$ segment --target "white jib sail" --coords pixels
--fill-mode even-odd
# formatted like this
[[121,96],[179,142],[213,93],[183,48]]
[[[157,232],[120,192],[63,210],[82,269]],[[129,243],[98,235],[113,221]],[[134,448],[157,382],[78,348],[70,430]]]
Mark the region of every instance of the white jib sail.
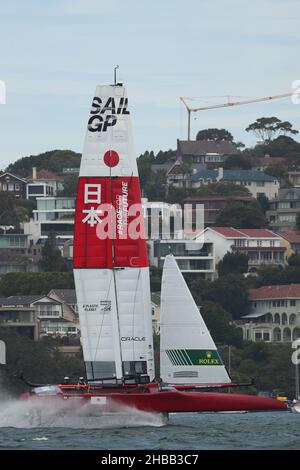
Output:
[[177,384],[211,384],[230,383],[231,380],[219,355],[215,344],[173,256],[167,255],[165,261],[163,270],[161,300],[160,357],[160,371],[162,380],[166,383]]

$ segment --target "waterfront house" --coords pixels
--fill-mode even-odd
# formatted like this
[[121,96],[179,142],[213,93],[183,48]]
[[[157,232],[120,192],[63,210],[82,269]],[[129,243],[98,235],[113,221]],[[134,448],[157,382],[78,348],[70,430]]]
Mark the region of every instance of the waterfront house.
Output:
[[300,338],[300,284],[291,284],[289,285],[282,285],[264,286],[257,289],[251,289],[249,293],[249,298],[251,305],[251,309],[250,313],[242,317],[240,325],[243,331],[243,339],[258,342],[281,342],[288,343]]

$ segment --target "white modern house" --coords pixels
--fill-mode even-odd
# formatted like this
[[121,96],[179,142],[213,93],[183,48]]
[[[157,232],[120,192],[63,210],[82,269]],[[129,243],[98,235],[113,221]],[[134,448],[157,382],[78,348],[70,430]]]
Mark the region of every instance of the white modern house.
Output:
[[178,240],[174,239],[164,240],[160,239],[148,241],[148,252],[150,265],[160,268],[162,268],[164,263],[165,258],[168,254],[172,253],[182,273],[195,274],[209,280],[213,280],[215,273],[215,263],[214,244],[210,242],[203,242],[200,238],[197,240],[184,239]]
[[24,234],[28,234],[36,242],[41,239],[46,239],[50,232],[55,232],[57,236],[65,240],[72,239],[73,237],[75,206],[75,197],[39,197],[37,200],[37,209],[33,211],[33,219],[24,223]]
[[64,177],[56,174],[52,171],[43,169],[39,170],[38,171],[36,167],[32,167],[32,176],[27,177],[26,199],[35,199],[38,197],[56,196],[63,188]]
[[244,340],[259,342],[263,341],[268,342],[290,342],[300,338],[300,284],[292,284],[288,285],[282,285],[264,286],[257,289],[250,289],[249,297],[251,304],[251,312],[247,315],[243,316],[239,325],[242,328]]
[[281,237],[277,234],[267,229],[237,229],[230,227],[218,227],[212,226],[207,228],[197,236],[202,242],[212,244],[214,247],[215,262],[216,266],[223,258],[227,252],[233,253],[238,252],[243,253],[247,255],[249,259],[249,272],[255,272],[260,265],[266,264],[285,265],[285,253],[286,249],[285,244]]

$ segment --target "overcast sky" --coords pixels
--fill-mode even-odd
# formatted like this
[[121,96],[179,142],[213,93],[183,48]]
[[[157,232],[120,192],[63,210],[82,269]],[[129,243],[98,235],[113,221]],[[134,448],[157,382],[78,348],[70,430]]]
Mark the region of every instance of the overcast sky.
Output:
[[[21,157],[53,149],[70,149],[81,152],[87,119],[95,86],[113,82],[113,66],[119,65],[119,79],[125,82],[128,92],[137,154],[150,150],[176,148],[176,138],[185,139],[187,134],[187,118],[185,109],[179,100],[179,96],[202,97],[202,102],[223,102],[228,94],[237,100],[284,93],[292,91],[292,82],[300,79],[299,61],[300,39],[300,2],[296,0],[253,0],[249,2],[238,0],[50,0],[46,2],[38,0],[0,0],[0,79],[6,83],[6,105],[0,104],[0,168]],[[288,99],[209,111],[192,115],[192,139],[200,128],[223,127],[231,131],[235,138],[249,145],[255,144],[255,139],[243,129],[260,116],[276,116],[283,120],[289,120],[300,132],[300,106]]]

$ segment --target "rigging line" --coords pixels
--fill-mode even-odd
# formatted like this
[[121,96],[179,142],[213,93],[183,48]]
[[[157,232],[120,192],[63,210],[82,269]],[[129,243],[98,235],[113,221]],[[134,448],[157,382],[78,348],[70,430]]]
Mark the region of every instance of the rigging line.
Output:
[[[137,278],[135,291],[134,296],[134,306],[132,320],[132,326],[133,336],[135,336],[134,331],[135,321],[135,317],[136,307],[135,309],[136,303],[136,297],[137,295],[139,282],[141,277],[141,268],[139,268],[139,273]],[[133,359],[135,356],[135,343],[133,340]]]
[[[113,234],[112,239],[112,268],[114,284],[115,301],[116,305],[117,327],[118,337],[117,339],[119,344],[120,358],[122,372],[122,376],[124,376],[123,364],[122,355],[122,347],[121,342],[119,314],[118,298],[116,282],[116,277],[115,268],[116,270],[115,261],[115,240],[114,235],[117,237],[117,231]],[[114,208],[113,201],[112,177],[112,168],[110,165],[109,169],[110,177],[110,203],[112,208]],[[110,148],[110,159],[112,150]],[[112,134],[112,129],[111,132]],[[112,213],[114,212],[113,210]]]
[[[96,357],[100,344],[101,336],[104,320],[104,316],[105,314],[103,310],[103,312],[102,319],[100,327],[99,334],[97,340],[97,345],[95,350],[94,361],[95,363],[96,361]],[[106,299],[104,300],[108,300],[109,293],[111,288],[111,285],[113,277],[111,275],[109,283],[109,285],[107,290]]]

